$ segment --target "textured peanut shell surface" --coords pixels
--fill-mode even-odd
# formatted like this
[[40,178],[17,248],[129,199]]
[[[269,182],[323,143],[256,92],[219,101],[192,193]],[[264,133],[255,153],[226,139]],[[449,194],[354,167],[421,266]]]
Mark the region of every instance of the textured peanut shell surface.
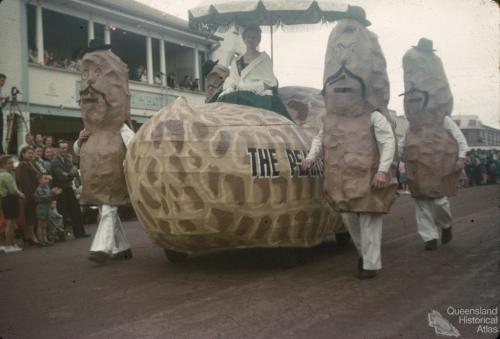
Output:
[[329,131],[325,136],[324,142],[325,164],[325,179],[324,183],[326,193],[336,210],[343,212],[388,213],[395,199],[395,193],[397,189],[397,184],[395,178],[395,166],[392,167],[388,174],[388,187],[377,189],[372,188],[371,183],[374,176],[378,169],[379,155],[372,127],[370,125],[370,114],[366,114],[353,117],[348,117],[341,115],[333,115],[329,117],[324,129]]
[[143,125],[129,145],[125,165],[127,182],[133,206],[151,238],[159,246],[182,252],[189,253],[213,249],[249,247],[276,247],[289,246],[306,247],[318,244],[334,232],[336,225],[341,225],[340,218],[325,204],[319,167],[309,172],[300,171],[297,165],[299,160],[307,154],[310,138],[288,120],[272,112],[251,107],[222,103],[207,104],[191,107],[180,97],[171,105],[161,110]]
[[441,128],[421,129],[417,131],[409,130],[406,136],[406,142],[404,159],[406,166],[407,176],[407,180],[412,196],[416,198],[439,198],[445,196],[452,196],[456,194],[457,186],[460,172],[456,170],[455,165],[458,158],[458,147],[456,142],[450,134],[442,127]]

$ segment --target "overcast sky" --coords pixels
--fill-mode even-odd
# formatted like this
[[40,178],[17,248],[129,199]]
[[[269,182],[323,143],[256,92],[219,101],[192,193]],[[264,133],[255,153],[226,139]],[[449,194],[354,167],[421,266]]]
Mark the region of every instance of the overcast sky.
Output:
[[[398,95],[403,92],[402,55],[422,37],[434,40],[434,46],[444,65],[454,98],[454,115],[477,115],[487,125],[500,128],[500,84],[499,67],[500,42],[499,7],[493,0],[352,0],[349,4],[363,6],[372,25],[368,28],[377,35],[386,58],[391,87],[391,98],[389,107],[397,111],[398,115],[404,114],[402,100]],[[279,31],[274,33],[274,71],[280,82],[280,86],[298,85],[321,88],[327,39],[333,25],[328,25],[308,31],[297,32]],[[187,20],[187,10],[200,4],[201,0],[138,0],[171,14]],[[270,43],[269,34],[264,32],[260,50],[270,51]]]

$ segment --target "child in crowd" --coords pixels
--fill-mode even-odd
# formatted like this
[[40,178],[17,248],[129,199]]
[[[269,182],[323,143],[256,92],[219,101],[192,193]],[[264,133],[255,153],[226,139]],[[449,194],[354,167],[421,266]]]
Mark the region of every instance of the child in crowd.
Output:
[[48,228],[49,240],[65,240],[65,230],[63,222],[63,216],[57,212],[57,204],[56,200],[52,200],[49,205],[48,224]]
[[48,245],[53,244],[48,242],[47,235],[47,223],[49,216],[49,206],[51,202],[56,194],[59,194],[63,191],[59,188],[53,188],[52,191],[49,187],[50,176],[45,174],[39,175],[39,185],[35,192],[36,209],[37,223],[37,237],[39,241],[42,245]]
[[5,220],[5,246],[1,246],[0,250],[9,253],[23,250],[17,245],[15,238],[15,230],[17,227],[17,220],[19,215],[20,205],[19,199],[24,198],[24,194],[19,190],[11,173],[15,164],[9,155],[2,155],[0,158],[0,186],[1,208],[2,215]]

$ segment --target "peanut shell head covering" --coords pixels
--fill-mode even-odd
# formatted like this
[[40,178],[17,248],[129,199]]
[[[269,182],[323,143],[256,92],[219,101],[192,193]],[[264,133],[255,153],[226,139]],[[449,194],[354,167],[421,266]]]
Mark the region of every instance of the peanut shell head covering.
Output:
[[[369,113],[376,108],[386,115],[390,92],[389,83],[386,68],[386,62],[376,35],[368,30],[364,25],[357,20],[348,18],[340,20],[330,35],[325,59],[324,90],[328,92],[328,86],[340,80],[348,83],[341,85],[346,86],[357,83],[356,88],[361,91],[364,99],[368,105],[362,105],[355,110],[363,110],[363,113]],[[329,93],[324,93],[328,111],[336,110],[333,90]],[[333,98],[328,102],[328,94]],[[361,104],[353,102],[353,107]]]
[[102,129],[119,129],[130,117],[130,96],[128,84],[128,67],[121,59],[109,50],[97,50],[85,54],[82,59],[81,64],[81,83],[80,102],[85,128],[91,132],[97,128]]
[[[441,125],[445,116],[451,114],[453,107],[453,98],[445,72],[440,58],[433,52],[432,45],[432,41],[422,38],[418,45],[407,51],[403,58],[403,62],[405,93],[404,104],[406,114],[412,127],[420,126]],[[423,40],[430,41],[430,45],[421,43]],[[430,46],[430,48],[422,48],[422,46]]]

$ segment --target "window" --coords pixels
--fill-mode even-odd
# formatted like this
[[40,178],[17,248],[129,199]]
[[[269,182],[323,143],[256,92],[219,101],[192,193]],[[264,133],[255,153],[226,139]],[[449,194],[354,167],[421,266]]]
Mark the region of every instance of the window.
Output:
[[112,51],[121,58],[123,62],[127,64],[129,68],[129,78],[132,80],[147,82],[146,57],[146,37],[138,34],[132,33],[122,29],[114,27],[110,27]]
[[[43,19],[44,57],[44,64],[51,67],[62,68],[77,71],[77,62],[83,50],[88,45],[88,23],[86,20],[45,9],[42,10]],[[30,62],[37,62],[37,54],[42,51],[37,51],[36,40],[36,7],[32,5],[28,5],[27,9],[28,19],[28,43]]]

